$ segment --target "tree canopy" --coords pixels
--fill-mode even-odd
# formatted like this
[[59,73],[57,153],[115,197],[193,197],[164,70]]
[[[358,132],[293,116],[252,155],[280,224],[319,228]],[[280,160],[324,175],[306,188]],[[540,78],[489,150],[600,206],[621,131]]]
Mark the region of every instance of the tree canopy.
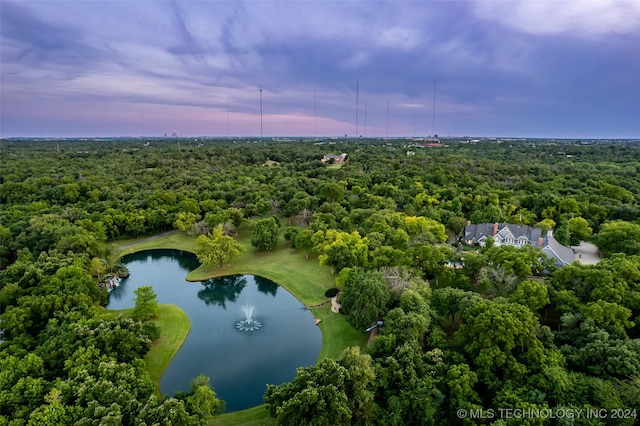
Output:
[[215,262],[221,268],[224,261],[238,256],[244,252],[244,248],[232,237],[223,234],[222,225],[218,225],[209,235],[201,235],[197,238],[195,252],[198,259],[205,266]]
[[[143,360],[158,332],[149,324],[103,312],[109,294],[97,283],[118,269],[118,255],[108,250],[109,243],[178,229],[194,236],[199,261],[205,266],[227,262],[243,250],[231,235],[249,238],[257,250],[277,250],[282,223],[289,247],[333,270],[345,319],[360,331],[382,320],[371,346],[301,370],[292,382],[269,387],[265,399],[271,415],[284,424],[464,424],[455,414],[458,409],[575,407],[631,409],[639,407],[640,266],[640,151],[637,143],[533,140],[448,140],[437,148],[423,147],[417,140],[332,140],[350,159],[338,170],[320,162],[329,145],[310,140],[270,141],[256,145],[249,140],[171,139],[156,138],[148,140],[58,141],[3,139],[0,178],[0,317],[4,339],[0,346],[0,424],[200,424],[219,412],[222,404],[205,378],[196,378],[190,391],[172,398],[155,396]],[[572,245],[583,240],[593,242],[605,257],[597,265],[574,264],[557,269],[534,247],[514,248],[490,243],[481,250],[458,240],[467,221],[513,223],[554,230],[557,240]],[[210,282],[203,287],[203,301],[220,303]],[[234,281],[224,289],[237,296],[243,283]],[[634,419],[621,419],[620,424],[634,424]]]

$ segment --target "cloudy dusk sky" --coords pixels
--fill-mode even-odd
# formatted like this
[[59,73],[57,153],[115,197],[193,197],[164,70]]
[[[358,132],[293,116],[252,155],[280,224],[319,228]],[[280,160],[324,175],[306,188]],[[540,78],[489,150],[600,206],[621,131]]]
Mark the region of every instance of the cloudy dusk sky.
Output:
[[0,0],[1,97],[0,137],[153,136],[176,133],[181,136],[260,136],[261,126],[264,136],[425,136],[429,135],[584,138],[640,138],[640,0],[619,1],[609,0],[330,1],[16,1]]

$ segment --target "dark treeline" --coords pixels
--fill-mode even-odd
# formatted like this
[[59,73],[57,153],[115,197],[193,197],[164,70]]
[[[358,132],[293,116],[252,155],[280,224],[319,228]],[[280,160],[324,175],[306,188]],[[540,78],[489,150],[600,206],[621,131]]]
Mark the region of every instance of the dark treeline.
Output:
[[[96,285],[96,279],[117,265],[117,258],[106,249],[109,241],[155,234],[176,228],[191,234],[207,234],[219,225],[229,235],[256,219],[271,216],[290,226],[283,235],[293,249],[313,253],[335,272],[345,315],[356,328],[365,328],[383,318],[384,324],[372,346],[361,352],[351,349],[341,357],[301,371],[292,383],[269,388],[265,397],[272,415],[285,424],[460,424],[457,410],[572,408],[638,409],[640,391],[640,150],[621,143],[588,145],[539,141],[467,144],[452,142],[433,148],[416,147],[409,141],[329,141],[325,143],[170,140],[132,141],[2,141],[0,179],[0,318],[5,340],[0,349],[0,420],[14,424],[87,423],[112,417],[115,424],[153,424],[156,418],[179,424],[199,423],[205,418],[195,405],[199,386],[176,398],[156,398],[142,360],[157,332],[147,324],[103,314],[108,294]],[[533,247],[467,247],[458,241],[466,224],[503,222],[551,229],[562,244],[573,245],[584,239],[595,243],[605,258],[595,266],[571,265],[558,270]],[[347,153],[347,162],[340,166],[320,162],[325,153]],[[491,424],[496,418],[465,420]],[[634,417],[617,423],[633,425]]]

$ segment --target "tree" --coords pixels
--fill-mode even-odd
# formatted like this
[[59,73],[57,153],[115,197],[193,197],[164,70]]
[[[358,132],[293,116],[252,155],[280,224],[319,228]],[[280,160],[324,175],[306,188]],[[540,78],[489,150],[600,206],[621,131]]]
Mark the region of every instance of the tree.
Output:
[[218,399],[214,390],[210,383],[210,379],[206,376],[202,374],[190,381],[190,391],[184,395],[175,395],[179,399],[184,400],[186,409],[189,413],[197,416],[206,421],[210,420],[214,416],[223,412],[225,405],[224,401]]
[[296,240],[296,238],[300,231],[300,229],[293,227],[289,227],[285,232],[284,237],[285,241],[289,242],[291,248],[297,251]]
[[580,217],[576,217],[568,220],[566,225],[569,229],[570,237],[570,245],[578,245],[580,241],[588,239],[592,234],[592,229],[586,219]]
[[112,248],[107,248],[104,252],[101,261],[105,266],[106,272],[110,273],[114,273],[118,275],[123,276],[128,275],[127,269],[122,262],[121,258],[118,252]]
[[413,216],[405,216],[405,222],[406,232],[411,236],[418,237],[423,241],[429,242],[433,244],[446,242],[447,238],[444,225],[434,220],[423,217]]
[[546,235],[549,230],[554,228],[556,224],[556,222],[551,219],[543,219],[543,220],[535,224],[534,227],[539,228],[541,229],[541,233],[542,235]]
[[446,228],[451,231],[454,236],[459,237],[462,233],[464,229],[467,222],[464,217],[457,216],[453,216],[446,222]]
[[472,365],[476,365],[478,376],[482,382],[489,383],[498,380],[518,380],[523,378],[529,373],[537,371],[544,365],[545,354],[543,346],[537,336],[540,326],[537,319],[529,309],[523,305],[511,303],[500,303],[483,300],[475,303],[464,311],[463,322],[455,336],[455,340],[463,352],[467,354]]
[[375,376],[370,355],[361,355],[358,348],[348,348],[342,355],[340,360],[325,359],[316,366],[298,369],[296,376],[292,382],[276,386],[268,385],[264,399],[271,416],[277,419],[278,424],[297,426],[302,424],[307,425],[354,424],[368,424],[372,422],[374,413],[373,392],[369,387]]
[[425,278],[430,279],[436,277],[443,270],[445,261],[447,260],[447,255],[450,254],[447,247],[437,247],[428,243],[423,243],[412,247],[410,251],[411,264],[421,270]]
[[614,339],[604,330],[594,327],[587,337],[585,342],[579,346],[564,345],[562,349],[570,368],[575,371],[579,371],[607,379],[613,377],[623,378],[628,377],[637,377],[640,373],[640,339]]
[[217,263],[220,269],[224,261],[241,255],[244,251],[243,247],[233,238],[224,234],[222,225],[218,225],[209,236],[203,235],[199,236],[196,240],[196,245],[195,252],[198,259],[205,267],[205,271],[208,271],[207,265],[213,263]]
[[207,213],[204,220],[210,228],[214,228],[221,224],[230,220],[230,215],[228,210],[220,210],[214,213],[212,212]]
[[257,248],[260,250],[271,250],[277,245],[279,237],[279,231],[280,225],[273,216],[256,221],[253,226],[253,232],[251,242],[252,246]]
[[157,296],[151,286],[142,286],[135,290],[134,292],[136,296],[135,301],[135,306],[132,315],[133,320],[146,321],[156,316],[158,312],[158,307]]
[[46,425],[52,425],[75,424],[81,413],[80,407],[72,407],[61,404],[60,399],[60,390],[53,388],[45,398],[47,405],[42,405],[33,411],[30,415],[27,425],[31,426]]
[[233,225],[236,235],[237,237],[237,233],[238,229],[241,225],[244,219],[244,216],[242,211],[236,208],[230,208],[227,210],[229,214],[229,217]]
[[196,222],[192,227],[190,231],[191,236],[192,235],[204,235],[208,234],[211,230],[210,226],[203,220]]
[[154,395],[151,395],[139,412],[135,420],[135,425],[147,425],[152,424],[171,425],[194,426],[198,426],[202,424],[201,420],[198,417],[189,415],[183,402],[174,398],[160,399]]
[[594,244],[606,255],[618,252],[630,255],[640,255],[640,224],[635,224],[630,222],[620,221],[606,223],[602,226],[600,232],[594,236]]
[[581,312],[585,318],[593,320],[595,324],[600,326],[616,336],[626,336],[625,329],[635,326],[633,322],[629,320],[632,311],[616,303],[613,303],[602,300],[597,301],[588,303],[582,306]]
[[177,217],[174,223],[175,227],[186,233],[190,234],[192,232],[193,226],[197,223],[201,216],[192,212],[180,212]]
[[484,289],[493,296],[508,296],[515,288],[518,281],[518,277],[506,271],[506,269],[500,265],[493,266],[488,266],[481,269],[478,280],[483,289]]
[[468,364],[463,363],[452,365],[447,372],[446,382],[449,389],[449,407],[452,412],[461,408],[469,410],[481,408],[480,403],[480,399],[474,388],[478,381],[477,374],[469,368]]
[[46,392],[46,382],[43,377],[45,373],[44,364],[43,360],[32,352],[21,357],[9,355],[4,358],[0,358],[0,414],[12,413],[17,417],[25,418],[33,410],[41,404]]
[[381,273],[370,271],[364,272],[358,269],[353,269],[349,277],[346,281],[340,300],[343,309],[347,315],[347,319],[355,328],[363,330],[382,317],[388,310],[389,305],[391,301],[391,293]]
[[308,228],[306,228],[298,233],[295,237],[295,245],[296,249],[303,250],[305,251],[305,258],[308,259],[309,251],[313,249],[314,245],[312,238],[314,234],[314,231]]
[[364,240],[357,231],[350,233],[333,230],[329,230],[324,234],[324,238],[320,243],[316,245],[316,249],[322,253],[319,257],[319,261],[321,265],[327,265],[332,267],[332,270],[339,271],[346,267],[351,267],[355,266],[364,267],[368,259],[368,241],[365,236]]
[[518,248],[510,245],[492,246],[484,252],[490,264],[502,266],[507,274],[516,275],[521,280],[525,279],[527,276],[540,271],[542,267],[540,266],[541,258],[539,251],[528,245]]
[[321,197],[325,200],[329,202],[337,202],[341,200],[344,196],[345,190],[344,186],[337,183],[326,183],[320,187],[318,192]]
[[527,306],[533,312],[537,312],[542,308],[550,303],[549,295],[547,286],[539,281],[527,280],[518,285],[515,291],[510,295],[509,300]]
[[91,276],[97,278],[98,280],[102,279],[102,277],[106,271],[107,268],[103,261],[96,257],[94,257],[91,261],[89,267],[89,272]]

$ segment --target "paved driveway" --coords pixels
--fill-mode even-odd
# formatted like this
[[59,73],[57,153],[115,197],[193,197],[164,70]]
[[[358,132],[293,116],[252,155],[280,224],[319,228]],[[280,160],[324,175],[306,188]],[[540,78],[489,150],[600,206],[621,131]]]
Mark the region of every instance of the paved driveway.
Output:
[[600,259],[597,254],[598,250],[596,246],[592,244],[587,242],[581,241],[580,245],[571,247],[574,251],[575,256],[575,260],[583,264],[592,265],[598,263]]

